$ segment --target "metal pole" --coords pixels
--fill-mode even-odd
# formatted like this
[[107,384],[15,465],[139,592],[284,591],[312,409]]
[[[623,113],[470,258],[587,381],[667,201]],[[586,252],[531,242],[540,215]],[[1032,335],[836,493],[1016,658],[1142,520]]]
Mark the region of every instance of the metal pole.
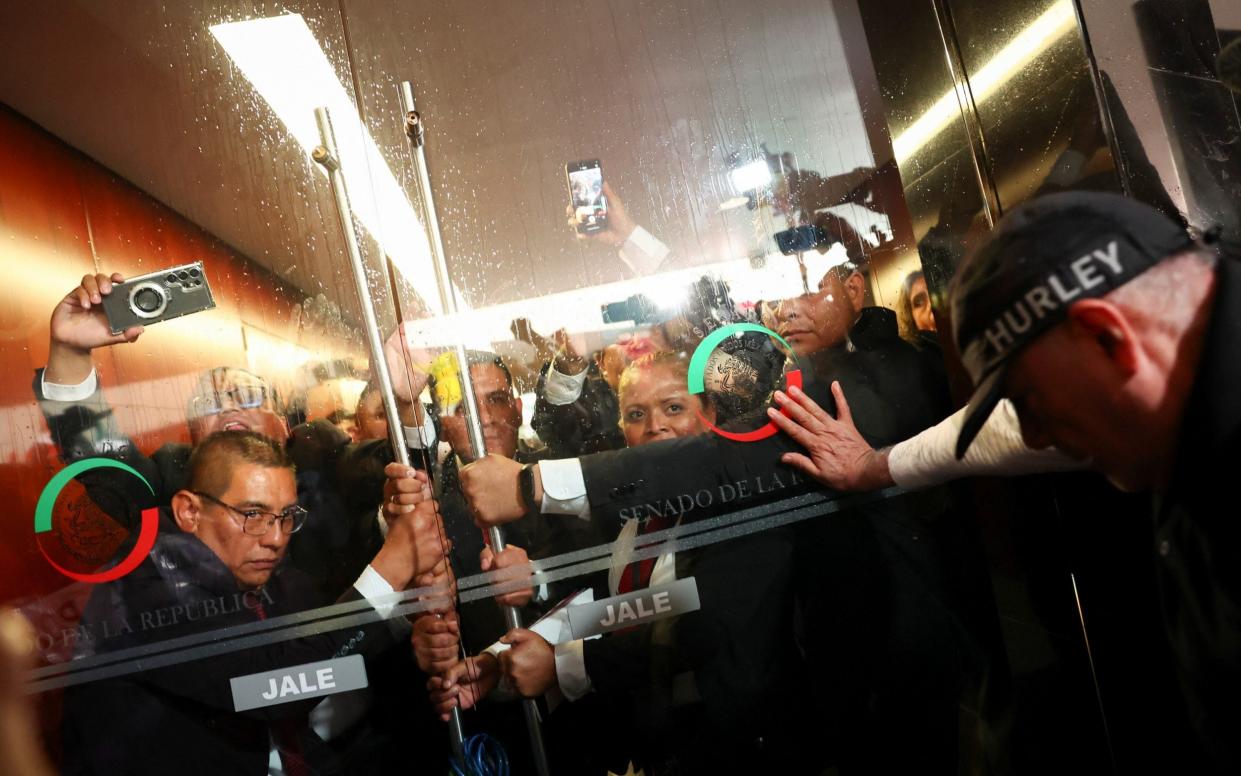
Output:
[[1096,699],[1100,712],[1105,738],[1114,772],[1116,772],[1116,763],[1111,736],[1096,670],[1080,595],[1074,572],[1069,572],[1070,579],[1087,657],[1096,694]]
[[[400,99],[404,117],[403,126],[410,144],[438,288],[443,311],[447,314],[456,314],[459,310],[448,269],[424,151],[424,126],[421,115],[416,109],[412,83],[404,80],[400,85]],[[469,435],[471,444],[477,458],[487,454],[480,416],[464,344],[458,343],[455,347],[463,399],[466,403]],[[548,776],[549,772],[537,704],[534,699],[523,699],[523,708],[532,752],[538,776]],[[506,547],[501,529],[495,525],[488,528],[488,536],[493,549],[497,554]],[[522,627],[519,609],[507,605],[503,610],[509,630]]]
[[[343,233],[364,321],[364,329],[388,423],[390,439],[396,460],[408,467],[411,461],[388,366],[373,303],[366,279],[366,272],[354,229],[352,212],[338,154],[330,117],[326,106],[314,109],[320,136],[320,145],[313,150],[311,157],[327,171]],[[464,738],[459,710],[454,708],[449,720],[451,745],[455,756],[463,762]]]

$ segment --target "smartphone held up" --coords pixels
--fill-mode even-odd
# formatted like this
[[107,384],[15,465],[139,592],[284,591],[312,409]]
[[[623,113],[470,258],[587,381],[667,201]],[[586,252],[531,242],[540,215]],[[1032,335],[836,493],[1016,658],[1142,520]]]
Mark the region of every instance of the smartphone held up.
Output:
[[130,327],[150,324],[213,308],[215,304],[201,261],[199,261],[132,278],[113,286],[113,292],[102,301],[112,334],[119,334]]
[[607,199],[603,192],[603,176],[600,161],[596,159],[566,163],[566,175],[577,232],[585,234],[602,231],[608,227],[608,208]]

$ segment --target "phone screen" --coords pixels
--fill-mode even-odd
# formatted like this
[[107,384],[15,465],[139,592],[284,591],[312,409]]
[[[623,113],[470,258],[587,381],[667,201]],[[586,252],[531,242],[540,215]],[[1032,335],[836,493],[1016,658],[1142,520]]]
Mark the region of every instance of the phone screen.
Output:
[[607,227],[607,202],[602,190],[603,180],[601,165],[598,160],[569,163],[566,167],[571,202],[579,232],[596,232]]

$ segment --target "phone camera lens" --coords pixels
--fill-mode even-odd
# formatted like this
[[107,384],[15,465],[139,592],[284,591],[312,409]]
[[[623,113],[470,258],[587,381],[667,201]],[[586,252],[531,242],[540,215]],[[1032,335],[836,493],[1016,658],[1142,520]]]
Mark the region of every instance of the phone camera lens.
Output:
[[163,298],[157,291],[152,288],[145,288],[138,291],[133,298],[134,306],[139,310],[146,313],[153,313],[160,308],[163,302]]
[[165,311],[169,302],[168,292],[160,283],[148,280],[142,282],[130,291],[127,300],[130,311],[139,318],[150,320],[159,318]]
[[196,268],[189,270],[189,276],[193,278],[198,278],[200,274],[199,270]]

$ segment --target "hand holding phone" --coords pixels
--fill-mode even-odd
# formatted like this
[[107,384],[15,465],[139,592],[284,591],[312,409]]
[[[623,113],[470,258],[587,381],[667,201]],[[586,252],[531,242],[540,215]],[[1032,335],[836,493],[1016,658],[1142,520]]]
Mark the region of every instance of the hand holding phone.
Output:
[[119,334],[131,327],[148,325],[216,307],[203,268],[202,261],[198,261],[137,277],[113,285],[111,294],[103,298],[102,304],[113,335]]
[[601,165],[598,159],[566,163],[566,177],[569,190],[573,222],[579,234],[592,234],[608,229],[608,202],[604,190],[604,183]]
[[628,214],[623,201],[609,182],[605,180],[602,187],[603,197],[606,204],[606,225],[601,231],[585,232],[578,229],[579,225],[576,210],[572,204],[566,205],[566,216],[569,227],[575,231],[578,240],[601,241],[619,248],[623,246],[637,226]]

